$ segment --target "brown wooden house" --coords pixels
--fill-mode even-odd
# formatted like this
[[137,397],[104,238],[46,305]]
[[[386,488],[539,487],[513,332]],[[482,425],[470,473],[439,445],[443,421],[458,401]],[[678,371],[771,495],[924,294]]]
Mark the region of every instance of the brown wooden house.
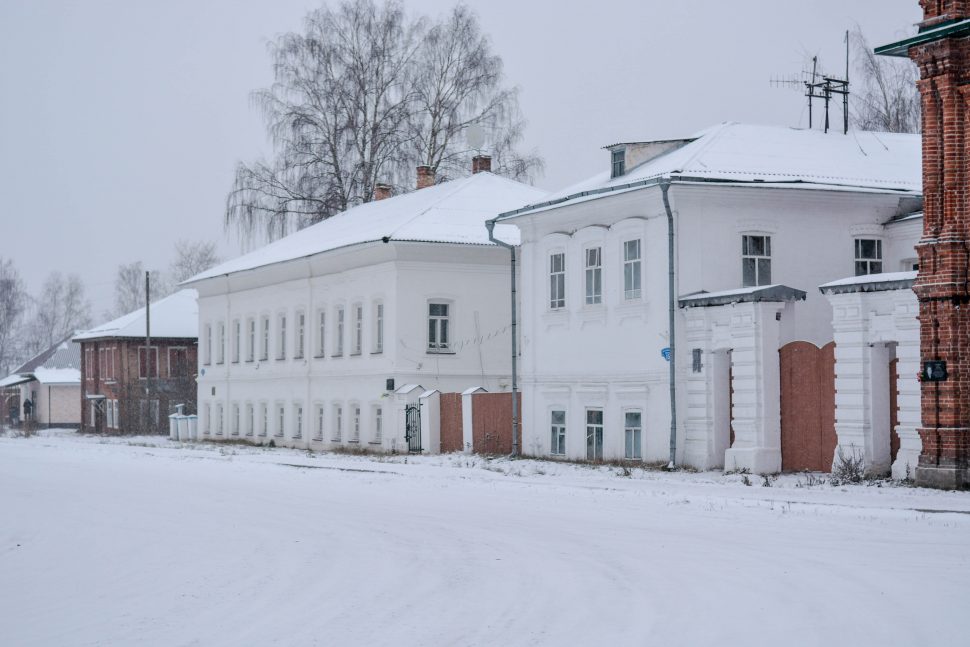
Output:
[[78,335],[73,339],[81,344],[81,431],[89,433],[128,434],[168,433],[168,417],[181,404],[185,413],[196,413],[196,384],[198,333],[197,294],[195,290],[182,290],[149,306],[150,329],[147,325],[145,307]]

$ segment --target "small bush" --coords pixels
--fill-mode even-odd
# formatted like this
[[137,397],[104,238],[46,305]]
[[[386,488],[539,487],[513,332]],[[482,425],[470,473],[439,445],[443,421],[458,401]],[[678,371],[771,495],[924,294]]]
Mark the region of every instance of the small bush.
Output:
[[851,451],[851,455],[846,455],[841,445],[838,450],[837,455],[832,471],[830,482],[833,486],[839,486],[847,484],[855,484],[862,483],[865,477],[864,460],[864,456],[853,446]]

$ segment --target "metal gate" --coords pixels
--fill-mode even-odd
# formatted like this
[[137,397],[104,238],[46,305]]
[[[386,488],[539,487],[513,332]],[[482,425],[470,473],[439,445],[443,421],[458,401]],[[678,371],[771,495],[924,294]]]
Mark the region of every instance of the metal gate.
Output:
[[416,404],[406,406],[405,415],[405,438],[408,444],[408,451],[414,453],[422,451],[421,440],[421,431],[420,406]]

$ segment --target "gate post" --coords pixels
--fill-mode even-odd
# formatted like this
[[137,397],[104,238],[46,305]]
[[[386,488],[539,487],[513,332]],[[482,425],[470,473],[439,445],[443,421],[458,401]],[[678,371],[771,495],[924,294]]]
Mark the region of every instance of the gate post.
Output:
[[473,395],[477,393],[487,393],[487,390],[480,386],[469,388],[462,392],[462,409],[463,453],[473,453],[474,449],[474,436]]
[[421,439],[422,453],[439,454],[441,450],[440,433],[440,392],[434,389],[423,392],[419,398],[421,413]]

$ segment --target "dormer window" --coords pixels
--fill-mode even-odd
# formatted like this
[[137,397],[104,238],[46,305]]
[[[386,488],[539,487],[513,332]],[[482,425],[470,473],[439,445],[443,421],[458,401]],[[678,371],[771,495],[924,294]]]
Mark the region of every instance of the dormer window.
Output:
[[611,169],[611,178],[615,178],[621,176],[625,173],[625,148],[618,148],[611,151],[611,160],[612,164]]

